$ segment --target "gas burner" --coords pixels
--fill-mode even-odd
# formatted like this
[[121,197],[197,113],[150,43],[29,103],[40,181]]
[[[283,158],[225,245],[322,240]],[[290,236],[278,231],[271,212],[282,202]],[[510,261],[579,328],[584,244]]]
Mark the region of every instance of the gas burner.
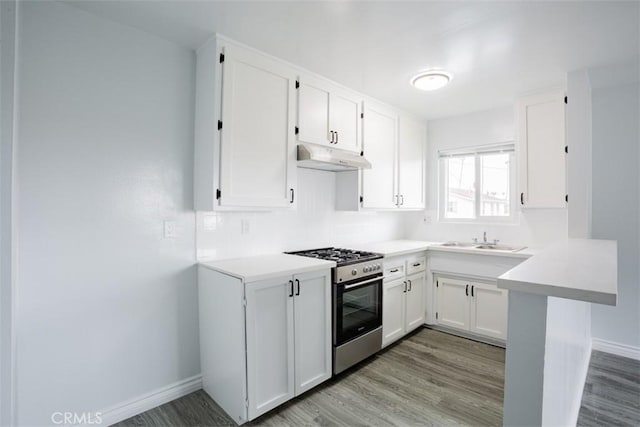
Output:
[[342,248],[327,247],[329,248],[323,248],[292,252],[286,252],[290,254],[322,259],[326,260],[335,261],[338,266],[350,265],[350,264],[382,258],[382,255],[375,253]]

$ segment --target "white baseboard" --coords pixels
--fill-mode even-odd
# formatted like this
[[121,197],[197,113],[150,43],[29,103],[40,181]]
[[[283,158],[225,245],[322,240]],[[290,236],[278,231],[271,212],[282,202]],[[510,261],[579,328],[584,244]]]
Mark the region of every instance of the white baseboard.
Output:
[[590,362],[593,347],[593,343],[594,342],[590,341],[584,359],[583,364],[580,368],[579,377],[579,391],[574,397],[572,404],[571,411],[571,415],[572,419],[569,425],[573,426],[577,425],[583,395],[589,368]]
[[600,339],[596,338],[592,338],[592,344],[593,350],[596,350],[621,356],[637,360],[640,360],[640,347],[637,347],[619,343]]
[[202,388],[202,378],[200,374],[177,382],[113,406],[101,412],[102,425],[109,426],[176,399]]

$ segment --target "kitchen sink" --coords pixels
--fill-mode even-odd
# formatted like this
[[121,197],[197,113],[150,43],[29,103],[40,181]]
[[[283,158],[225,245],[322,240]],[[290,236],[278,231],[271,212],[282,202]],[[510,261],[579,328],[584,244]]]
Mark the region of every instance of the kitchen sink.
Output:
[[471,249],[488,250],[495,251],[512,252],[516,252],[526,248],[526,246],[511,246],[507,245],[486,243],[484,244],[450,241],[449,242],[441,243],[440,246],[449,247],[467,248]]
[[470,243],[462,242],[451,241],[440,244],[440,246],[451,247],[472,247],[477,246],[477,243]]
[[501,251],[516,252],[525,248],[525,246],[517,246],[517,247],[505,245],[493,244],[483,244],[475,246],[476,249]]

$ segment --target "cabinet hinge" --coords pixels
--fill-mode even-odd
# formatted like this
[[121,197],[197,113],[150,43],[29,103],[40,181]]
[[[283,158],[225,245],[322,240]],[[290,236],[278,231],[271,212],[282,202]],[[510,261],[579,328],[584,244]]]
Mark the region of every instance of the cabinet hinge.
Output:
[[359,199],[360,203],[364,202],[363,201],[363,196],[360,196]]
[[297,126],[295,126],[295,134],[298,135],[299,133],[299,127]]
[[569,145],[565,146],[565,153],[568,153],[568,146]]
[[568,202],[568,195],[565,195],[565,202],[569,203]]
[[568,98],[566,95],[564,98],[564,103],[567,104],[568,104]]
[[216,198],[218,201],[221,197],[221,191],[220,189],[216,189]]
[[219,62],[222,63],[224,62],[225,58],[225,57],[224,53],[220,53],[219,58]]
[[248,408],[249,408],[249,401],[247,397],[245,400],[245,407]]
[[361,113],[360,116],[362,120],[364,117],[364,113]]
[[436,317],[435,315],[437,321],[438,317],[438,312],[436,312]]
[[300,84],[299,80],[296,80],[295,84],[295,88],[298,89],[299,89],[300,85]]
[[220,130],[223,128],[223,122],[220,120],[218,120],[217,129]]

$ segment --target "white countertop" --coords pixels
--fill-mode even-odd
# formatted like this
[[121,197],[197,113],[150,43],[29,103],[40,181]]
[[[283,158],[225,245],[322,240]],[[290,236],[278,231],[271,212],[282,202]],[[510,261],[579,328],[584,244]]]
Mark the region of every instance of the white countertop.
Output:
[[617,242],[610,240],[576,239],[569,239],[544,250],[520,264],[498,278],[497,283],[498,287],[528,293],[558,297],[610,305],[616,305],[617,297]]
[[295,274],[323,269],[329,269],[336,266],[336,262],[294,255],[284,254],[273,254],[269,255],[264,255],[233,259],[214,261],[203,261],[198,264],[202,267],[207,268],[242,279],[246,283],[261,280],[269,279],[289,274]]
[[438,243],[412,240],[393,240],[389,241],[377,242],[360,245],[353,245],[355,249],[383,254],[386,257],[397,256],[425,250],[432,245]]
[[479,249],[472,247],[440,246],[440,243],[432,243],[427,250],[431,251],[452,252],[457,253],[491,256],[497,256],[517,258],[529,258],[538,253],[538,250],[526,247],[521,250],[515,252],[499,250]]
[[393,240],[389,241],[377,242],[360,245],[353,245],[355,249],[379,253],[387,257],[398,256],[425,250],[477,255],[510,257],[519,258],[528,258],[534,255],[537,251],[530,248],[525,248],[519,251],[515,252],[481,249],[477,249],[473,247],[463,247],[439,246],[444,242],[435,242],[408,240]]

